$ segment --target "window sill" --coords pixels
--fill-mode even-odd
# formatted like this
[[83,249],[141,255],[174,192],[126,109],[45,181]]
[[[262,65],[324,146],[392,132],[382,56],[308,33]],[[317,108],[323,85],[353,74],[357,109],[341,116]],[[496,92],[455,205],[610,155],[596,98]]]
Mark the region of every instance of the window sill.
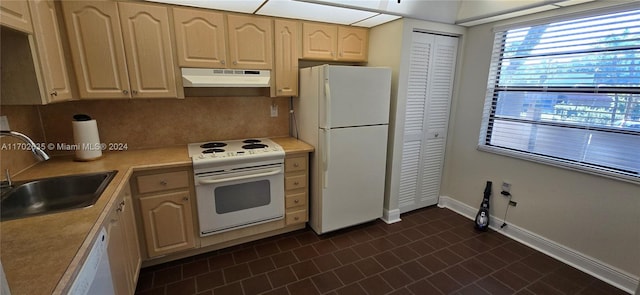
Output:
[[548,157],[521,152],[497,147],[482,145],[478,145],[477,149],[481,151],[528,161],[540,164],[543,164],[566,169],[589,174],[609,178],[611,179],[640,185],[640,175],[625,174],[614,170],[599,167],[586,164],[580,164]]

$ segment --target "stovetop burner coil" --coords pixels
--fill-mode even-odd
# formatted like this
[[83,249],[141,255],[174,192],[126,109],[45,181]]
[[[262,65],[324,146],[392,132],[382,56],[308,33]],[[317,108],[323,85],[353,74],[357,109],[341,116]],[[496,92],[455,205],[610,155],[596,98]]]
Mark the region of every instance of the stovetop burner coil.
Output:
[[265,144],[253,143],[251,144],[243,145],[242,148],[245,149],[257,149],[269,147]]
[[243,140],[243,144],[244,143],[250,144],[257,143],[261,142],[261,140],[255,139],[245,139],[247,140]]
[[208,149],[224,147],[228,145],[227,144],[222,142],[208,142],[210,143],[205,143],[199,146],[202,148]]
[[216,153],[225,152],[225,150],[224,149],[216,148],[210,148],[212,149],[207,149],[202,151],[203,154]]

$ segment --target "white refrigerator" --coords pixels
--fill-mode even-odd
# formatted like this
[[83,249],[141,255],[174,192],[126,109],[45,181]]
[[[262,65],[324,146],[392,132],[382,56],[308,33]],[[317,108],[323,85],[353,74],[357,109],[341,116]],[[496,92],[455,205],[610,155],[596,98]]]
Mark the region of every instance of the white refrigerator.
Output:
[[388,130],[390,100],[391,70],[387,68],[323,65],[300,70],[300,95],[298,100],[294,102],[294,109],[299,126],[298,131],[300,139],[316,147],[310,162],[310,225],[316,233],[321,234],[381,218],[383,211]]

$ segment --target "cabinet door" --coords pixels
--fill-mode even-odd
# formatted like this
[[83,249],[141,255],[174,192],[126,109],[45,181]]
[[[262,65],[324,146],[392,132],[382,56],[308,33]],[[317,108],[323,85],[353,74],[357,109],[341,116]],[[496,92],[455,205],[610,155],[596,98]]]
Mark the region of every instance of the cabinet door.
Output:
[[337,26],[335,25],[315,23],[309,23],[305,22],[303,25],[303,29],[302,58],[321,60],[333,60],[336,58],[337,44]]
[[126,242],[126,249],[128,260],[128,268],[130,271],[128,275],[131,290],[135,290],[137,279],[141,265],[141,257],[138,236],[136,229],[136,225],[133,206],[130,186],[127,184],[123,193],[123,201],[120,213],[120,218]]
[[226,42],[224,20],[224,15],[219,12],[211,12],[197,9],[181,8],[176,8],[173,8],[173,20],[176,38],[176,48],[178,56],[178,62],[179,66],[184,67],[224,68],[226,63]]
[[298,96],[298,21],[276,19],[274,24],[275,30],[275,65],[274,69],[275,75],[275,86],[276,91],[275,96]]
[[129,85],[121,32],[116,3],[108,1],[62,1],[63,10],[77,82],[80,98],[129,98]]
[[231,68],[252,69],[272,69],[273,43],[272,33],[273,31],[271,18],[249,16],[229,14],[227,18],[229,45],[229,57],[231,62],[228,66]]
[[193,222],[189,192],[178,192],[166,194],[146,197],[140,199],[140,206],[145,234],[145,238],[147,246],[148,256],[153,257],[178,251],[193,248],[195,244],[193,228]]
[[134,98],[177,98],[176,73],[175,65],[173,61],[172,44],[169,27],[168,9],[163,6],[150,5],[127,2],[118,2],[123,37],[132,96]]
[[109,222],[107,226],[108,237],[109,241],[107,247],[108,254],[115,294],[133,294],[128,277],[129,273],[128,260],[128,254],[126,250],[126,241],[125,234],[119,210],[114,210],[109,217]]
[[58,25],[54,1],[50,0],[33,0],[28,2],[33,19],[34,34],[36,41],[36,45],[44,83],[43,87],[44,91],[43,95],[46,97],[48,102],[53,102],[64,101],[72,99],[72,93],[66,66],[66,59],[61,39],[61,32]]
[[0,24],[23,32],[29,33],[33,32],[27,1],[0,1]]
[[338,60],[347,61],[367,61],[368,47],[368,29],[364,28],[338,26],[338,41],[337,45],[338,51]]

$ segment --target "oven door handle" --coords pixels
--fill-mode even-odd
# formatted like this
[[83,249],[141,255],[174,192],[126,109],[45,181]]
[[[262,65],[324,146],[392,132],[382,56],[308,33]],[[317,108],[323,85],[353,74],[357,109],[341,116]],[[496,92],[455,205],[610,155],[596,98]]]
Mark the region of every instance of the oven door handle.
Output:
[[202,178],[198,179],[198,183],[201,184],[216,184],[218,183],[232,181],[248,179],[262,177],[274,175],[282,173],[282,169],[279,168],[268,172],[238,176],[233,177],[221,178],[212,179]]

